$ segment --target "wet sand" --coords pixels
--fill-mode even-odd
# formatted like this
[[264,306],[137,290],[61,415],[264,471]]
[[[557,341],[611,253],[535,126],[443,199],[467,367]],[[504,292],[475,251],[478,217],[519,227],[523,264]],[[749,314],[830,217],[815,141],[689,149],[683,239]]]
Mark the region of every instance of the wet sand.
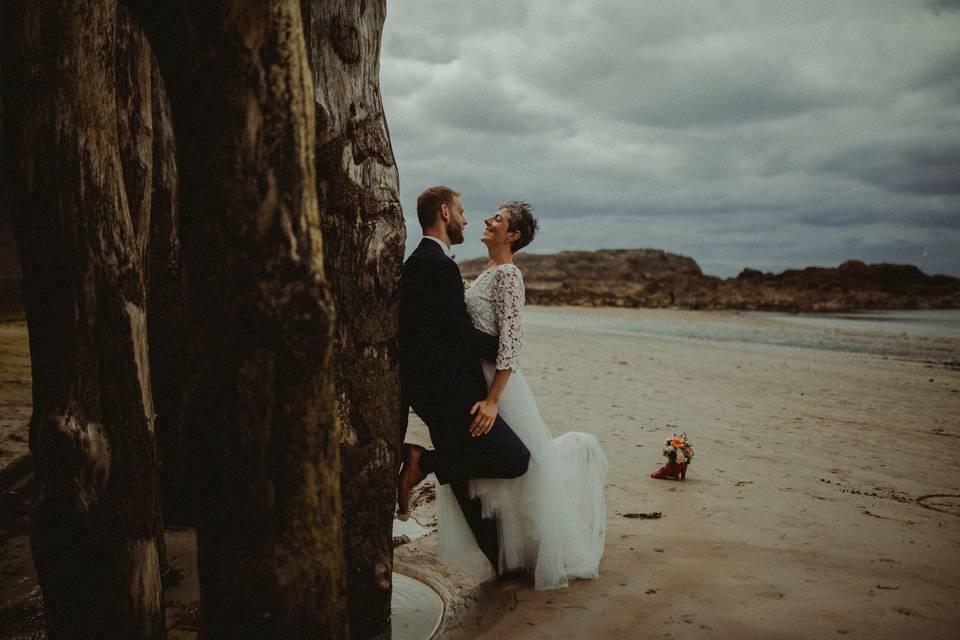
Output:
[[[960,610],[960,370],[950,366],[858,354],[774,346],[593,332],[529,325],[521,365],[555,434],[574,429],[596,433],[609,457],[607,543],[598,581],[577,581],[564,590],[535,592],[529,579],[475,586],[437,564],[435,533],[397,549],[397,570],[430,579],[453,604],[441,637],[458,638],[942,638],[955,637]],[[659,466],[662,441],[674,432],[686,431],[697,451],[685,482],[655,481],[647,475]],[[660,319],[756,322],[732,314],[606,309],[575,310],[621,320],[653,313]],[[412,420],[408,440],[429,441],[420,421]],[[425,499],[413,513],[429,525],[432,503]],[[662,511],[662,519],[651,520],[627,515]]]

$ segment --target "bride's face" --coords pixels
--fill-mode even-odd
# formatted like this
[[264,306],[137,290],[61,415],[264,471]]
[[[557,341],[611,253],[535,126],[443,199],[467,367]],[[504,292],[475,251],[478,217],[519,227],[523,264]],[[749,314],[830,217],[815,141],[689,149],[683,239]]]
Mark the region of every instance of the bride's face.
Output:
[[496,212],[484,220],[484,230],[481,240],[484,244],[491,248],[504,244],[508,245],[519,237],[519,232],[516,231],[510,232],[509,228],[510,212],[506,209],[501,209]]

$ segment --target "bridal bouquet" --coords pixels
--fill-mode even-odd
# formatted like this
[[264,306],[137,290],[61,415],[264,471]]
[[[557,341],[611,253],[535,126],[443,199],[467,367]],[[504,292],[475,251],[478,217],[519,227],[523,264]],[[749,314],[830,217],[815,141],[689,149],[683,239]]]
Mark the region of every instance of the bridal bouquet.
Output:
[[681,433],[679,436],[674,433],[673,437],[666,440],[663,451],[663,455],[672,463],[681,464],[685,465],[692,461],[694,453],[691,443],[689,442],[685,433]]

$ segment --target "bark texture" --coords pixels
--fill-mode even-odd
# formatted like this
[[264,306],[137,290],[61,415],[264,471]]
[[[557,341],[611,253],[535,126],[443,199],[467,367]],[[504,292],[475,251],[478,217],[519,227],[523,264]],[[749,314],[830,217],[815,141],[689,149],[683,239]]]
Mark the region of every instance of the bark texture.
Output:
[[197,2],[174,3],[130,2],[157,53],[170,100],[180,172],[179,223],[185,286],[182,421],[188,426],[198,484],[197,536],[202,606],[202,638],[338,638],[346,635],[341,528],[338,433],[335,414],[332,357],[334,306],[324,275],[315,183],[313,85],[307,64],[299,3],[295,0]]
[[397,459],[405,425],[401,410],[397,345],[398,278],[404,250],[405,232],[398,193],[398,178],[379,90],[379,55],[386,0],[370,0],[366,2],[303,0],[302,5],[315,90],[317,133],[317,189],[324,242],[324,262],[334,295],[338,319],[336,331],[336,370],[337,406],[341,429],[343,520],[351,635],[363,639],[389,628],[392,578],[392,523],[395,506]]
[[156,417],[155,426],[159,455],[159,476],[163,514],[166,523],[193,524],[193,477],[188,462],[189,444],[185,428],[181,420],[181,375],[180,362],[183,356],[183,288],[178,217],[178,171],[172,119],[169,102],[157,62],[153,57],[150,67],[150,100],[153,130],[151,180],[152,189],[144,203],[151,211],[148,241],[145,248],[145,273],[148,299],[148,337],[151,356],[151,378]]
[[[33,372],[33,410],[29,436],[41,492],[32,517],[31,545],[42,589],[49,638],[162,638],[164,634],[158,546],[163,540],[157,497],[153,406],[147,343],[144,249],[150,214],[142,193],[149,193],[149,166],[137,156],[143,149],[151,153],[150,112],[136,103],[149,98],[150,51],[129,23],[119,29],[116,3],[87,0],[42,1],[4,3],[4,160],[13,188],[15,230],[22,268]],[[116,64],[118,37],[124,47],[125,63]],[[118,97],[128,100],[118,109]]]
[[[156,60],[145,34],[123,5],[117,5],[116,78],[117,127],[126,196],[134,230],[138,269],[144,287],[151,388],[154,410],[154,428],[158,451],[158,528],[170,513],[176,523],[189,522],[190,498],[187,492],[189,476],[183,462],[184,451],[179,420],[178,335],[181,300],[179,273],[179,244],[176,234],[176,167],[172,125],[167,98]],[[167,571],[164,542],[160,535],[159,546],[161,572]]]

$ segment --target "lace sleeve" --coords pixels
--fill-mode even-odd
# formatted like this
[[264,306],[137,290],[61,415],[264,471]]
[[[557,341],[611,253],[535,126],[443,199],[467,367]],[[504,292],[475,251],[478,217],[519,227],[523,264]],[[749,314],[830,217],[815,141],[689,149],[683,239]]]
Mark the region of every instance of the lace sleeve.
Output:
[[494,289],[494,309],[496,314],[499,331],[499,346],[496,361],[496,369],[501,370],[514,368],[522,347],[523,328],[521,318],[521,312],[525,298],[525,291],[521,272],[517,267],[510,265],[497,270]]

